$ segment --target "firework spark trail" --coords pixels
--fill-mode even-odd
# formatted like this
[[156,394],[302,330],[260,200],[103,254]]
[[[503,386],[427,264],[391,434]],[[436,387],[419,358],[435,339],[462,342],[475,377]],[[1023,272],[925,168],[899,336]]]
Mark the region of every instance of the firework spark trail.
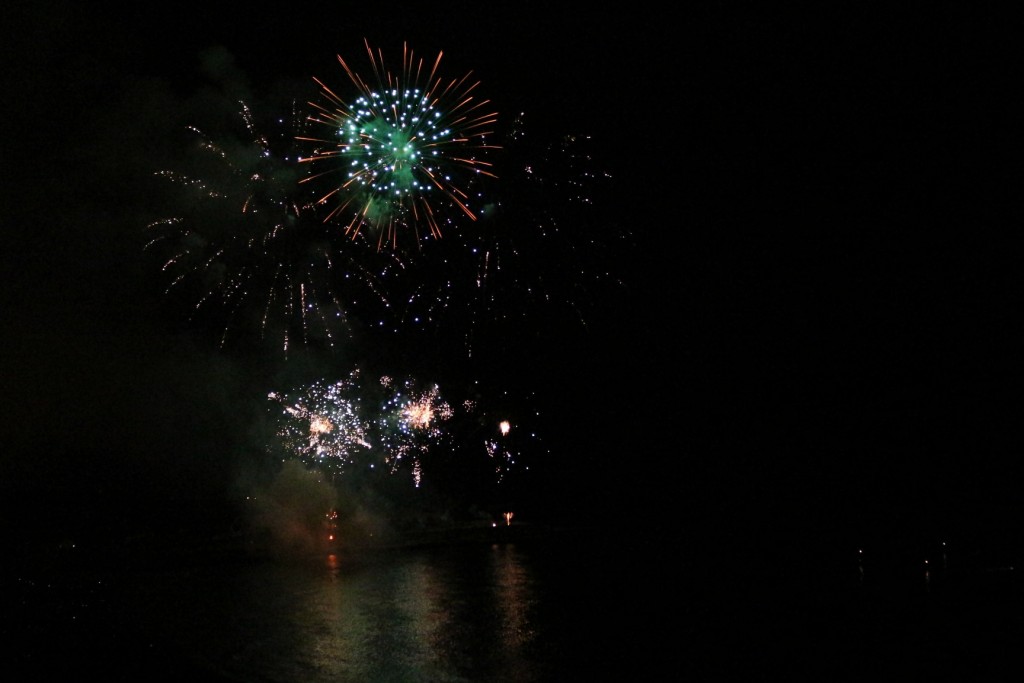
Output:
[[387,254],[379,254],[363,240],[350,240],[315,215],[315,202],[297,182],[300,174],[294,150],[296,125],[305,125],[305,118],[294,114],[272,135],[261,132],[253,110],[246,101],[235,102],[230,131],[216,140],[196,126],[186,127],[193,140],[188,173],[178,169],[157,171],[173,191],[171,210],[178,214],[151,221],[146,230],[153,235],[143,249],[162,254],[162,270],[169,275],[165,295],[176,294],[189,307],[188,320],[193,323],[203,321],[219,328],[220,346],[226,346],[231,335],[241,340],[270,341],[286,352],[293,343],[333,347],[352,338],[350,309],[388,309],[387,292],[373,272],[386,266]]
[[371,86],[338,54],[338,61],[360,95],[350,104],[316,77],[323,102],[309,102],[315,111],[309,121],[330,128],[330,137],[298,136],[299,140],[311,144],[312,152],[300,161],[324,170],[313,171],[300,182],[326,186],[318,192],[318,205],[334,204],[325,220],[347,222],[345,232],[354,239],[365,227],[376,235],[378,249],[398,247],[399,232],[409,230],[417,243],[427,235],[436,239],[461,216],[475,221],[478,215],[471,207],[476,181],[481,177],[496,177],[484,155],[501,147],[489,142],[498,113],[488,110],[489,100],[477,100],[473,93],[480,82],[469,83],[472,72],[446,83],[437,73],[443,53],[439,53],[428,75],[424,76],[424,63],[404,44],[400,77],[386,71],[381,51],[376,56],[368,41],[364,41],[377,87]]

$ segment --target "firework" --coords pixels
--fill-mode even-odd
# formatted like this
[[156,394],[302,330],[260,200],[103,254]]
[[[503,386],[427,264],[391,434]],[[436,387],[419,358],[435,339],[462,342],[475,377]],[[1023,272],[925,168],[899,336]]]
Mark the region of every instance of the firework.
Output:
[[366,81],[339,55],[338,60],[358,93],[352,101],[341,97],[319,79],[313,78],[320,87],[320,100],[309,104],[316,110],[309,120],[325,130],[322,136],[302,135],[298,139],[308,144],[311,151],[301,160],[310,164],[311,172],[300,181],[319,188],[317,202],[328,209],[326,220],[344,224],[346,233],[354,238],[366,230],[375,235],[378,248],[397,248],[400,233],[409,232],[417,243],[423,237],[439,238],[447,227],[462,219],[477,220],[480,177],[495,177],[486,155],[498,147],[489,142],[497,116],[486,99],[480,99],[475,92],[480,82],[471,80],[472,72],[450,81],[438,73],[443,52],[429,65],[404,45],[400,71],[396,74],[386,70],[382,53],[365,42],[373,77]]
[[475,477],[480,481],[488,481],[502,489],[508,490],[524,482],[532,461],[544,458],[551,454],[540,435],[541,412],[536,405],[536,397],[532,391],[523,393],[491,388],[481,389],[474,398],[463,402],[458,424],[453,426],[454,438],[469,455],[467,459],[476,471]]
[[408,478],[417,489],[427,475],[436,478],[435,484],[443,489],[446,479],[458,486],[465,484],[484,489],[490,484],[502,484],[512,470],[529,468],[523,464],[524,453],[541,451],[535,428],[528,425],[537,423],[535,411],[527,411],[522,426],[509,417],[510,412],[524,413],[522,407],[511,409],[512,398],[506,393],[500,399],[501,407],[481,408],[481,399],[464,400],[455,407],[444,398],[438,384],[423,385],[411,376],[398,381],[385,374],[376,382],[364,383],[358,369],[336,382],[318,381],[289,394],[269,393],[276,414],[275,437],[268,450],[286,460],[299,460],[307,467],[335,477],[361,477],[371,472]]
[[272,449],[281,449],[286,457],[297,459],[309,467],[337,475],[380,468],[390,474],[408,473],[416,487],[420,485],[423,475],[424,459],[439,448],[447,436],[443,426],[455,412],[442,398],[436,385],[421,390],[412,378],[396,383],[388,376],[381,377],[377,387],[363,385],[358,368],[344,379],[333,383],[317,382],[290,396],[271,392],[268,398],[279,406],[277,440]]
[[272,392],[267,397],[281,407],[277,436],[286,452],[309,467],[329,471],[343,471],[359,465],[372,465],[374,447],[371,443],[373,424],[366,416],[367,412],[361,403],[358,371],[353,371],[348,378],[332,383],[316,382],[293,398]]
[[510,473],[520,466],[525,470],[530,468],[522,464],[522,448],[529,443],[533,450],[538,450],[537,446],[538,438],[536,432],[530,432],[518,427],[513,434],[512,425],[509,420],[503,419],[483,437],[483,445],[496,483],[503,484]]
[[331,348],[352,336],[348,307],[365,308],[364,298],[377,299],[386,309],[386,297],[362,251],[371,251],[363,242],[346,239],[335,226],[326,225],[315,214],[315,202],[300,186],[294,133],[305,124],[305,113],[292,104],[287,116],[277,116],[263,126],[245,100],[231,101],[232,115],[211,124],[218,134],[210,134],[196,126],[187,127],[189,155],[177,170],[162,170],[155,174],[169,183],[169,214],[148,224],[146,250],[158,254],[168,283],[164,292],[187,309],[189,322],[213,326],[223,348],[231,334],[249,344],[254,339],[268,342],[287,352],[290,346],[316,343]]
[[425,239],[419,251],[398,256],[375,272],[389,294],[390,308],[379,312],[380,330],[392,332],[408,342],[410,332],[419,330],[433,339],[417,346],[478,359],[485,366],[500,362],[554,332],[585,331],[599,309],[613,303],[627,291],[625,265],[634,240],[619,218],[608,209],[616,185],[612,172],[601,164],[598,142],[584,135],[534,136],[519,115],[504,142],[501,180],[477,224],[446,239]]
[[[429,352],[443,357],[422,358],[432,366],[469,357],[488,365],[526,350],[549,332],[585,329],[595,311],[625,289],[619,267],[632,241],[606,203],[614,189],[612,174],[598,162],[599,144],[585,135],[534,136],[518,114],[501,134],[501,146],[490,145],[492,113],[474,98],[476,85],[468,76],[448,82],[438,76],[440,54],[429,69],[406,50],[398,77],[384,70],[383,59],[368,47],[373,87],[341,60],[362,101],[347,105],[321,83],[321,101],[311,113],[297,93],[261,110],[239,96],[221,96],[220,111],[208,102],[201,112],[205,125],[187,127],[189,156],[159,172],[171,203],[148,227],[147,250],[158,255],[169,301],[182,307],[190,324],[212,329],[221,347],[251,348],[254,341],[288,353],[296,347],[349,348],[357,331],[374,336],[369,342],[397,354]],[[406,152],[390,154],[373,147],[370,130],[381,130],[390,125],[391,139],[408,138]],[[402,227],[417,235],[417,249],[381,248],[384,243],[395,246]],[[500,147],[496,174],[482,157]],[[381,189],[385,177],[399,189],[390,194]],[[488,183],[486,198],[479,190],[497,174],[502,182]],[[361,145],[347,141],[357,130]],[[439,238],[445,225],[458,228]]]
[[426,389],[418,389],[415,380],[407,379],[397,387],[389,376],[381,377],[381,386],[389,392],[381,408],[379,421],[387,466],[392,473],[398,472],[403,466],[408,466],[416,486],[421,484],[423,473],[423,460],[431,453],[431,449],[439,449],[441,443],[447,436],[443,428],[444,424],[452,418],[454,412],[450,405],[440,397],[439,388],[436,384]]

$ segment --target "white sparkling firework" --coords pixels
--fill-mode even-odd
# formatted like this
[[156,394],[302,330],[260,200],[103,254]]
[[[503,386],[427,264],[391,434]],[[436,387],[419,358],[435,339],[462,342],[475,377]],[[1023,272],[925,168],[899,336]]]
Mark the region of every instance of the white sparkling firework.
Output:
[[[481,410],[482,398],[467,399],[458,403],[458,411],[443,397],[438,384],[424,385],[409,377],[398,382],[386,374],[375,384],[363,385],[358,368],[338,382],[316,382],[288,396],[273,391],[268,397],[277,407],[276,441],[267,448],[287,459],[298,459],[308,467],[336,476],[373,471],[408,477],[417,488],[427,476],[442,476],[448,466],[475,472],[482,467],[491,473],[491,483],[502,484],[512,471],[530,469],[522,463],[525,451],[536,455],[544,450],[535,429],[517,423],[494,410]],[[528,411],[523,419],[527,426],[537,423],[536,411]],[[512,401],[505,395],[501,401],[507,405]]]
[[[287,457],[297,458],[308,466],[341,475],[356,468],[372,469],[381,464],[390,474],[409,473],[417,487],[421,484],[424,470],[423,460],[447,437],[444,426],[454,415],[453,409],[441,396],[437,384],[422,390],[412,378],[396,384],[388,376],[382,377],[377,391],[369,390],[360,384],[360,372],[357,368],[345,379],[332,383],[315,382],[291,397],[272,392],[267,397],[281,407],[278,414],[277,443]],[[379,400],[373,399],[382,389],[385,395]]]
[[450,405],[440,397],[440,390],[436,384],[425,390],[418,389],[414,380],[408,379],[397,388],[389,376],[381,378],[381,385],[391,393],[382,406],[380,424],[385,446],[386,463],[393,474],[406,464],[410,467],[417,487],[421,484],[423,459],[428,456],[432,448],[437,448],[446,435],[443,426],[455,414]]
[[286,451],[307,465],[329,470],[340,471],[372,460],[371,423],[365,419],[358,392],[359,371],[354,371],[347,379],[331,384],[314,383],[296,398],[287,398],[272,391],[268,398],[282,407],[277,435]]

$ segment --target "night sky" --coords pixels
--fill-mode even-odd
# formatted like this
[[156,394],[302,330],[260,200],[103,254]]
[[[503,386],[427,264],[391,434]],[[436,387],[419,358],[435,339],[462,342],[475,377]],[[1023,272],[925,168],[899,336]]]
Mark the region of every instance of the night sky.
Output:
[[[33,530],[66,518],[124,522],[151,516],[196,521],[230,503],[261,462],[256,437],[268,389],[344,372],[354,364],[409,367],[454,386],[476,379],[488,391],[527,395],[539,412],[545,450],[530,459],[532,474],[518,501],[537,516],[599,516],[665,528],[782,537],[883,533],[1016,539],[1024,526],[1019,499],[1019,330],[1020,120],[1009,107],[1022,73],[999,21],[970,18],[947,2],[917,16],[896,16],[850,3],[819,14],[746,9],[741,4],[663,13],[634,6],[577,13],[540,3],[495,9],[480,3],[404,11],[313,2],[231,12],[173,3],[102,17],[69,1],[3,9],[2,170],[0,485],[5,525]],[[309,83],[313,75],[342,89],[348,82],[334,56],[364,65],[363,40],[395,56],[404,42],[428,60],[442,50],[448,74],[474,73],[505,125],[524,112],[540,145],[570,134],[592,140],[595,163],[613,178],[597,196],[597,219],[569,239],[613,245],[592,266],[612,272],[620,287],[584,287],[586,326],[571,324],[558,307],[540,308],[465,358],[452,317],[436,336],[420,331],[381,340],[369,335],[334,351],[294,349],[287,358],[256,343],[220,349],[209,329],[187,325],[165,298],[142,232],[154,209],[151,175],[175,155],[183,119],[209,85],[201,56],[218,50],[258,102],[284,83]],[[561,276],[559,252],[539,250],[522,277]]]

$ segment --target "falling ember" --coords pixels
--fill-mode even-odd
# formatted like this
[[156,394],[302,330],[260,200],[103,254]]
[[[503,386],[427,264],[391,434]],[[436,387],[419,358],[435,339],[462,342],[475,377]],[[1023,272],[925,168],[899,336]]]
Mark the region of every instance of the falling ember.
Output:
[[503,516],[506,522],[506,525],[509,526],[514,515],[514,513],[510,512],[504,512]]
[[508,434],[510,430],[510,423],[506,420],[500,421],[499,427],[500,431],[503,436]]

